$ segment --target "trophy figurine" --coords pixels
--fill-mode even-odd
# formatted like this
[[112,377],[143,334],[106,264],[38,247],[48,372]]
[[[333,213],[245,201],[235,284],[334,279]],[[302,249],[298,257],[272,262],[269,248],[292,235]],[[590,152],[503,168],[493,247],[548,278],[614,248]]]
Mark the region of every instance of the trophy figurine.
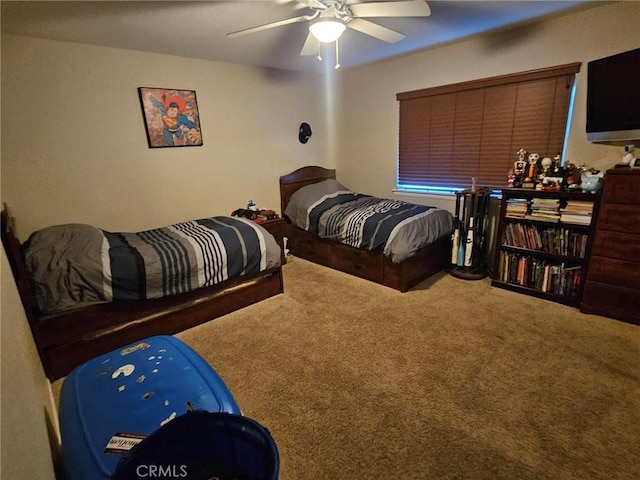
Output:
[[532,153],[528,155],[528,167],[526,175],[524,181],[522,185],[523,188],[534,188],[536,181],[536,174],[537,164],[541,156],[537,153]]
[[526,174],[527,164],[527,152],[523,147],[517,152],[518,158],[514,163],[514,176],[515,174],[514,183],[514,187],[521,187]]

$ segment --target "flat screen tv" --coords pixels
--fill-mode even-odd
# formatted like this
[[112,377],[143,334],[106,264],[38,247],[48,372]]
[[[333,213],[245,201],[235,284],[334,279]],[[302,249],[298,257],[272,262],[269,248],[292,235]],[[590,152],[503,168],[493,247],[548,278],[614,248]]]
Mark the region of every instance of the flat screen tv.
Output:
[[621,144],[634,140],[640,140],[640,49],[636,49],[593,61],[588,63],[587,116],[586,128],[588,140],[594,142]]

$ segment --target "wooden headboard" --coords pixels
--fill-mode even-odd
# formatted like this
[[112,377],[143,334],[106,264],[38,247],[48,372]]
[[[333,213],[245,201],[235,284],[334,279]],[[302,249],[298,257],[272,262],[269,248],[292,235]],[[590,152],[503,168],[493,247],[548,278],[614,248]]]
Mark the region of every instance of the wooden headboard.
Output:
[[284,218],[284,212],[288,204],[291,195],[301,188],[307,185],[320,182],[329,179],[335,179],[335,169],[328,169],[318,166],[306,166],[298,169],[286,175],[280,176],[281,213]]

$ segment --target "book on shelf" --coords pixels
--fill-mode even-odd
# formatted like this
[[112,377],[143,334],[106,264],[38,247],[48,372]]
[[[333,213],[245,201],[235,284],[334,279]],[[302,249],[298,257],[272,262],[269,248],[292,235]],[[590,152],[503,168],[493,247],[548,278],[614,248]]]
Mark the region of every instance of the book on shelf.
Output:
[[530,220],[535,220],[539,221],[552,222],[554,223],[559,222],[560,218],[559,214],[552,214],[540,212],[532,212],[531,214],[527,214],[524,218]]
[[524,217],[528,211],[529,205],[529,200],[522,198],[508,198],[506,204],[505,216],[508,218],[524,218]]
[[584,258],[588,237],[587,233],[576,232],[566,228],[561,228],[555,227],[547,228],[536,225],[527,225],[519,223],[510,223],[505,226],[503,233],[502,244],[508,246],[532,250],[559,255]]
[[560,222],[568,223],[572,223],[584,225],[591,225],[591,215],[571,214],[562,212],[560,216]]
[[531,200],[531,209],[540,209],[552,211],[557,211],[560,206],[560,199],[540,198],[536,197]]
[[564,208],[560,212],[560,222],[571,223],[586,225],[590,225],[593,211],[593,202],[569,200]]
[[566,205],[563,211],[574,213],[592,213],[593,209],[593,202],[586,201],[568,200]]
[[524,218],[535,220],[551,222],[558,222],[559,218],[560,200],[558,199],[537,198],[533,198],[531,202],[530,213]]
[[563,263],[555,263],[529,256],[501,251],[500,257],[498,277],[502,282],[534,289],[543,292],[572,298],[578,295],[581,282],[582,266],[572,266],[568,267]]

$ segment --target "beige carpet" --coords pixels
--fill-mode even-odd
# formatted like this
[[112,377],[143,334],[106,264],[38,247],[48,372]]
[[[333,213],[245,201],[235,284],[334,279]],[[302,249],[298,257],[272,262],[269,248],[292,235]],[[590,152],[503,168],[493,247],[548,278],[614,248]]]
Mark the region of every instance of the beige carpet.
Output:
[[[285,293],[177,335],[205,358],[224,379],[244,413],[269,428],[280,450],[280,480],[450,479],[463,480],[638,480],[640,476],[640,327],[601,317],[581,314],[577,309],[491,287],[489,279],[468,282],[441,273],[404,294],[297,258],[284,267]],[[56,396],[62,383],[53,383]]]
[[640,479],[640,327],[601,317],[581,314],[577,309],[491,287],[489,280],[463,281],[442,273],[404,294],[297,258],[284,267],[286,293],[177,335],[205,358],[224,379],[244,413],[268,427],[278,444],[281,460],[281,480],[364,479],[560,479]]

